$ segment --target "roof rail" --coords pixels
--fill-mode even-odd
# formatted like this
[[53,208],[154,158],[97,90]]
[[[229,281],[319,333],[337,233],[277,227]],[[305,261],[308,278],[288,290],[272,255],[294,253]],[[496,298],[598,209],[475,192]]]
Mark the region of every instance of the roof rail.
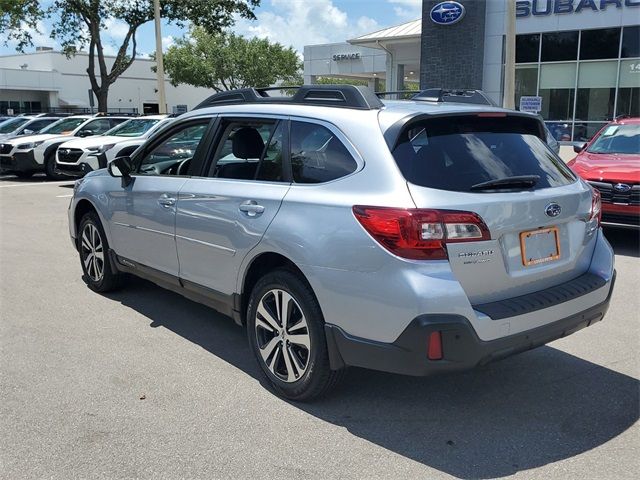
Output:
[[390,91],[374,92],[378,98],[385,99],[405,100],[410,99],[416,95],[420,93],[420,90],[399,90],[395,91]]
[[[246,88],[221,92],[211,96],[196,106],[194,110],[213,106],[254,103],[277,104],[281,103],[287,104],[325,106],[369,110],[384,107],[379,99],[368,87],[347,85],[301,85],[303,86],[287,87]],[[271,96],[266,92],[273,91],[284,91],[286,90],[295,90],[295,94],[288,96]]]
[[412,100],[417,101],[443,102],[452,103],[467,103],[494,106],[499,106],[481,90],[469,89],[454,89],[432,88],[424,90],[412,97]]

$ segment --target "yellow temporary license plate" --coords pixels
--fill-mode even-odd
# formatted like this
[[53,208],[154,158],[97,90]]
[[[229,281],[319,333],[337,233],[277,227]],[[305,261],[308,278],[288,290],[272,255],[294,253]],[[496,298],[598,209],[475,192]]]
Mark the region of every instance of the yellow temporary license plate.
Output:
[[531,266],[553,261],[560,259],[560,251],[559,232],[557,227],[549,227],[520,233],[520,241],[522,261],[524,266]]

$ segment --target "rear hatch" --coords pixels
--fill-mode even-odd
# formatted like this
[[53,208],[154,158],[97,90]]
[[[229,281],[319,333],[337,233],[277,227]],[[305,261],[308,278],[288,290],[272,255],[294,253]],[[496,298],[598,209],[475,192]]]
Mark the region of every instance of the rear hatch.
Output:
[[577,277],[588,270],[595,240],[592,210],[593,194],[591,189],[576,178],[560,159],[545,144],[542,122],[529,115],[488,112],[468,115],[422,116],[410,121],[401,132],[392,151],[398,165],[407,181],[409,189],[417,208],[474,212],[481,217],[490,233],[490,240],[447,243],[446,247],[452,270],[473,304],[496,301],[545,289]]

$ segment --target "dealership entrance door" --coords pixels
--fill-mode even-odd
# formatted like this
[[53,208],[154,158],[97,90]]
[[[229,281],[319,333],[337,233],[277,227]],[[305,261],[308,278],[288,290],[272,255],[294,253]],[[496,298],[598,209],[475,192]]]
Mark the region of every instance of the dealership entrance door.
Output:
[[159,114],[159,104],[157,103],[143,103],[143,114],[148,115],[155,114]]

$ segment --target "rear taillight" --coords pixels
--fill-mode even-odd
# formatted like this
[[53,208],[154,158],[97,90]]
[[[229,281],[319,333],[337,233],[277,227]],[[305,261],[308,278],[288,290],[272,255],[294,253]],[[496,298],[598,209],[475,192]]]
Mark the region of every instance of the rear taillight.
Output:
[[491,240],[490,233],[484,221],[476,214],[471,212],[448,210],[418,209],[406,209],[368,206],[353,206],[353,212],[356,218],[370,235],[383,246],[394,254],[407,259],[430,260],[440,260],[448,258],[446,244],[450,243]]
[[601,205],[601,194],[597,189],[592,187],[592,204],[591,206],[589,222],[593,222],[594,221],[596,228],[600,225],[602,212]]

